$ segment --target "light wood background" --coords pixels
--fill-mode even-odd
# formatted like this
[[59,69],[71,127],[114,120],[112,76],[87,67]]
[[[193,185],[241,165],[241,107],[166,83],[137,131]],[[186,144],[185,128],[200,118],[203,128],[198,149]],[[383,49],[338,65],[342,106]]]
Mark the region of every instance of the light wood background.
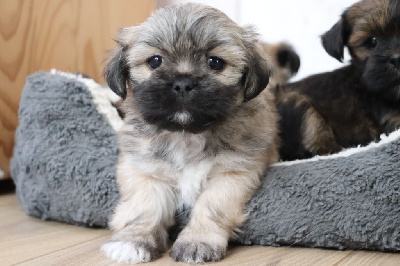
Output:
[[137,25],[145,20],[155,8],[155,0],[17,0],[0,0],[0,167],[9,177],[9,161],[12,155],[14,139],[14,132],[18,124],[17,114],[21,92],[27,76],[39,70],[48,71],[53,68],[64,71],[85,73],[93,78],[98,82],[103,82],[101,75],[107,53],[115,45],[113,39],[120,27]]

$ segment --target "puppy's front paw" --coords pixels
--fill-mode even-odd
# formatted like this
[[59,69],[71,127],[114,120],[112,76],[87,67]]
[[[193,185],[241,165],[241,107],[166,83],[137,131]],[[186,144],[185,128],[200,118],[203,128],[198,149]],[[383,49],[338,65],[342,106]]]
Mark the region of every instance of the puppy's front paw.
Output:
[[187,241],[182,241],[178,239],[174,244],[170,256],[176,261],[184,262],[189,263],[203,263],[209,261],[217,261],[221,260],[224,256],[226,252],[226,247],[215,244],[205,242]]
[[101,249],[105,254],[108,258],[120,263],[127,263],[132,264],[144,262],[148,262],[153,259],[159,256],[150,250],[152,249],[143,244],[131,242],[113,241],[109,241],[102,246]]

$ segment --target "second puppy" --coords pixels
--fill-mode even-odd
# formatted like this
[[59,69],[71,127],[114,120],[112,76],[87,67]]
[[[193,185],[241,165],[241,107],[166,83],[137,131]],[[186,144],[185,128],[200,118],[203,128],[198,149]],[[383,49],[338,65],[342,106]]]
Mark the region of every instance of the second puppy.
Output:
[[244,221],[243,208],[260,184],[260,177],[266,169],[267,165],[278,160],[277,142],[277,115],[272,96],[268,90],[264,90],[268,83],[271,67],[260,46],[257,36],[252,29],[240,27],[218,10],[198,4],[187,4],[167,7],[157,11],[140,26],[122,29],[117,39],[118,45],[105,70],[105,76],[111,89],[123,98],[124,125],[119,134],[120,154],[116,177],[120,187],[121,198],[110,223],[114,233],[110,241],[103,245],[102,249],[108,257],[116,261],[126,263],[146,262],[159,257],[167,248],[167,229],[173,225],[175,212],[188,206],[192,208],[190,222],[179,235],[172,248],[171,255],[176,261],[195,263],[220,260],[225,255],[229,238],[238,224]]
[[274,68],[274,72],[270,79],[269,85],[268,86],[269,88],[274,87],[277,85],[282,85],[286,84],[292,77],[296,75],[300,67],[301,61],[299,56],[292,46],[287,43],[283,42],[275,43],[270,43],[262,42],[261,44],[265,52],[271,59],[272,64]]
[[309,157],[319,154],[326,154],[336,152],[343,148],[366,144],[379,138],[382,133],[387,134],[400,127],[400,2],[396,0],[363,0],[346,10],[337,24],[322,37],[323,45],[326,51],[341,62],[345,46],[349,50],[352,60],[350,65],[332,72],[315,75],[298,82],[276,88],[276,94],[281,121],[280,125],[282,141],[281,156],[283,160],[290,160]]

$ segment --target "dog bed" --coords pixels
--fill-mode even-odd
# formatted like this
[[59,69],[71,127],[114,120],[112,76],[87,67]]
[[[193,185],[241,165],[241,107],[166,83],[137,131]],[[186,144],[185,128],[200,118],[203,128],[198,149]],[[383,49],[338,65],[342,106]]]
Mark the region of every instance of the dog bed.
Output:
[[[105,227],[119,196],[115,176],[115,168],[118,154],[116,133],[122,122],[111,102],[119,100],[110,90],[80,76],[53,71],[49,73],[39,72],[29,77],[22,93],[14,154],[11,164],[11,172],[17,188],[17,197],[27,213],[45,220],[53,220],[72,224],[96,227]],[[317,157],[307,160],[277,163],[269,168],[261,187],[247,206],[248,219],[241,227],[241,232],[235,242],[246,245],[281,245],[391,251],[400,251],[400,130],[383,137],[381,141],[367,146],[351,149],[329,156]],[[177,213],[177,231],[188,222],[189,212]]]

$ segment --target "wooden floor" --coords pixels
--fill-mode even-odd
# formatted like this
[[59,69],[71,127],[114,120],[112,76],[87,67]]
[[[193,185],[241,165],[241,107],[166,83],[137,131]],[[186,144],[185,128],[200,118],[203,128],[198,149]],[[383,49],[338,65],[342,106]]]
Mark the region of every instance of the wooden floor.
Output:
[[[102,243],[106,241],[110,235],[109,230],[91,229],[53,222],[47,222],[27,216],[17,202],[15,194],[0,195],[0,265],[79,265],[116,265],[103,256],[99,249]],[[361,251],[340,251],[302,248],[254,246],[250,247],[231,247],[227,256],[222,262],[209,264],[224,265],[375,265],[400,265],[400,254]],[[186,265],[175,263],[166,254],[164,257],[146,265],[160,265],[164,266],[173,265]]]

